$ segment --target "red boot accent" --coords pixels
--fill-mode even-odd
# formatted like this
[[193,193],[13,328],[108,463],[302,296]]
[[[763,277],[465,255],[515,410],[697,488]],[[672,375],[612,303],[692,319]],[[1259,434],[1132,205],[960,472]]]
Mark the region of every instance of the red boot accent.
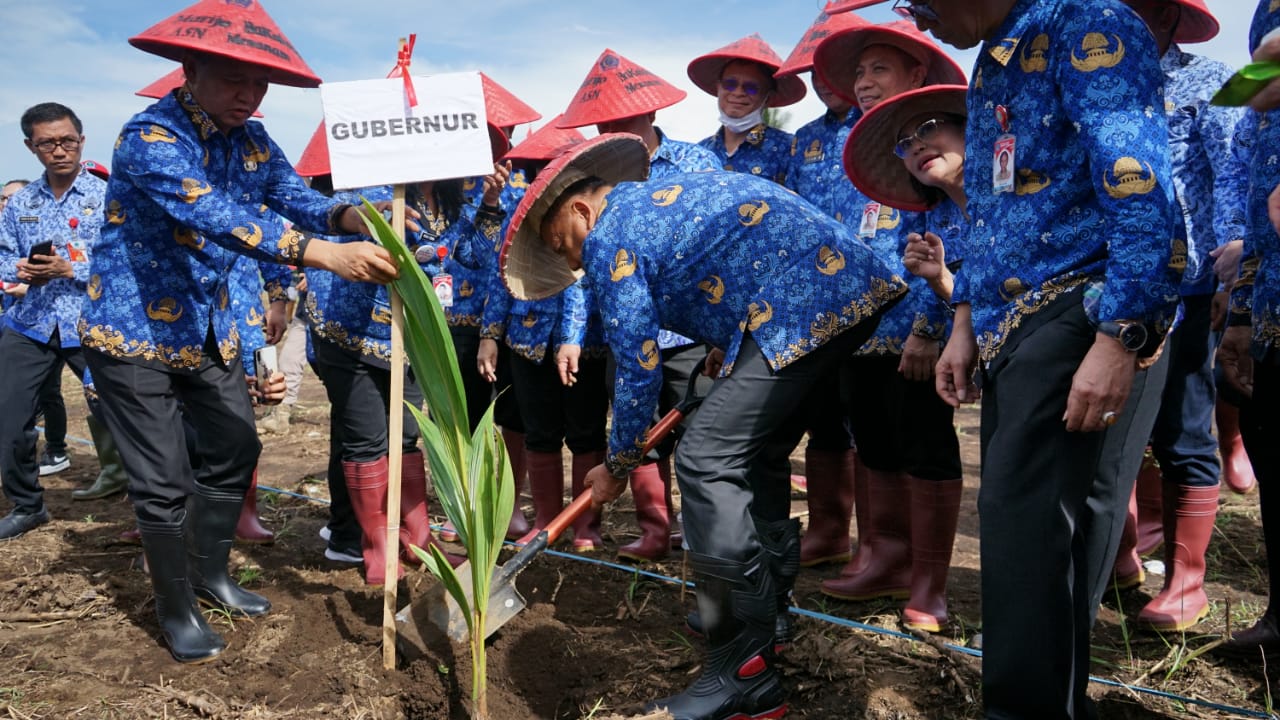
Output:
[[429,513],[426,490],[425,457],[421,451],[405,453],[402,458],[402,469],[400,546],[401,559],[415,567],[422,564],[419,558],[410,548],[411,544],[426,549],[430,545],[437,545],[445,555],[451,566],[456,567],[465,561],[464,557],[447,552],[431,533]]
[[681,523],[677,512],[674,506],[672,491],[674,484],[671,462],[671,458],[661,458],[654,463],[663,482],[670,531],[669,536],[670,549],[674,551],[683,550],[683,535]]
[[1125,523],[1122,531],[1120,543],[1110,584],[1106,592],[1124,591],[1140,586],[1145,580],[1145,573],[1140,557],[1137,552],[1137,511],[1136,486],[1131,494]]
[[618,549],[619,558],[637,561],[659,561],[670,553],[670,528],[665,488],[656,462],[640,466],[630,474],[631,489],[636,509],[637,522],[641,530],[641,538]]
[[[572,525],[574,536],[572,544],[573,551],[581,553],[592,552],[603,548],[603,540],[599,532],[602,518],[600,511],[589,509],[580,516]],[[594,467],[604,462],[605,450],[573,455],[571,472],[572,478],[571,487],[574,498],[586,489],[585,478],[588,471]]]
[[1219,399],[1215,408],[1218,441],[1222,464],[1223,482],[1234,492],[1241,494],[1249,493],[1256,488],[1256,480],[1251,463],[1244,447],[1239,428],[1239,408]]
[[808,523],[801,541],[800,566],[807,567],[838,563],[845,564],[853,558],[849,533],[854,501],[854,470],[856,459],[856,450],[834,451],[819,450],[809,447],[806,451],[806,475],[808,479]]
[[[911,516],[910,485],[902,474],[868,469],[868,533],[861,543],[872,550],[865,564],[854,569],[852,575],[842,571],[841,577],[823,582],[820,589],[824,594],[840,599],[858,601],[882,598],[905,599],[910,595],[911,579]],[[860,562],[856,556],[845,568]]]
[[526,450],[526,466],[528,470],[529,483],[535,511],[535,521],[529,531],[515,542],[521,545],[529,543],[557,516],[564,506],[563,489],[564,473],[562,457],[559,452],[551,453]]
[[530,526],[523,512],[521,505],[521,494],[527,485],[526,458],[524,439],[523,433],[503,428],[502,434],[514,482],[514,503],[506,534],[507,540],[514,540],[523,536],[530,530]]
[[246,543],[267,545],[274,543],[274,533],[262,525],[257,510],[257,470],[255,469],[252,477],[251,484],[245,496],[235,531],[235,539]]
[[[385,577],[385,564],[387,525],[386,507],[387,501],[388,475],[387,456],[371,462],[359,462],[343,461],[343,468],[353,511],[362,530],[362,546],[366,583],[370,585],[383,585]],[[404,575],[397,562],[398,578]]]
[[1196,624],[1209,613],[1208,600],[1203,588],[1205,572],[1205,555],[1213,530],[1219,503],[1219,487],[1172,486],[1167,488],[1164,500],[1166,519],[1165,558],[1166,573],[1163,590],[1139,612],[1139,621],[1158,631],[1173,632],[1182,631]]
[[911,488],[911,552],[912,556],[910,597],[903,613],[904,624],[910,628],[934,633],[939,632],[948,619],[946,593],[947,581],[963,490],[962,479],[935,481],[909,477]]
[[1137,537],[1136,548],[1139,555],[1145,556],[1155,550],[1164,539],[1162,504],[1163,490],[1162,474],[1148,447],[1136,483],[1137,521],[1136,526]]

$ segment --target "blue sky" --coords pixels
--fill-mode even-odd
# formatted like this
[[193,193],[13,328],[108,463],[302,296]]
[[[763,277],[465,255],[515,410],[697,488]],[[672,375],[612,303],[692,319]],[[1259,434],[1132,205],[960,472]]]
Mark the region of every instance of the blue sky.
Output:
[[[696,141],[715,130],[717,113],[714,99],[695,88],[684,73],[689,60],[757,31],[785,58],[821,9],[826,0],[654,0],[610,4],[595,0],[488,0],[481,2],[428,0],[265,0],[266,8],[311,67],[326,81],[342,81],[383,77],[394,61],[397,37],[416,31],[415,74],[481,69],[549,118],[562,111],[593,61],[608,46],[690,93],[687,100],[658,114],[658,123],[672,137]],[[84,120],[87,142],[84,158],[110,164],[112,144],[124,120],[150,103],[132,93],[174,68],[173,63],[134,49],[126,39],[191,4],[166,0],[0,0],[0,64],[4,69],[4,92],[0,94],[0,177],[34,177],[41,167],[23,145],[18,120],[25,107],[48,100],[70,105]],[[322,115],[319,91],[273,87],[261,107],[268,129],[290,158],[296,159]],[[1246,37],[1253,4],[1250,0],[1207,0],[1224,27],[1217,40],[1189,48],[1236,66],[1247,62]],[[821,105],[812,96],[786,109],[792,129],[820,114]],[[861,11],[865,18],[878,23],[895,18],[885,5]],[[963,68],[971,68],[974,54],[952,52]],[[529,129],[519,128],[517,140]]]

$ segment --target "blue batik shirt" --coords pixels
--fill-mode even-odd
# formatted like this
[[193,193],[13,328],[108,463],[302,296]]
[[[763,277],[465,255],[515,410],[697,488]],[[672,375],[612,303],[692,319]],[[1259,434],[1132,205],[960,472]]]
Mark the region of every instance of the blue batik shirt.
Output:
[[[1235,326],[1252,325],[1253,352],[1260,360],[1280,345],[1280,239],[1269,219],[1267,205],[1269,195],[1280,183],[1280,110],[1260,114],[1250,110],[1237,128],[1236,143],[1248,159],[1249,177],[1245,242],[1240,276],[1232,290],[1229,324]],[[1280,26],[1280,6],[1270,0],[1262,0],[1257,7],[1250,30],[1250,51],[1255,50],[1265,35]]]
[[30,286],[25,297],[16,300],[3,314],[2,325],[40,343],[77,347],[80,343],[76,329],[89,276],[90,261],[98,243],[103,222],[106,182],[83,170],[59,199],[55,199],[44,175],[21,189],[11,198],[0,215],[0,280],[13,283],[20,282],[17,276],[17,261],[27,258],[32,246],[51,240],[55,254],[71,262],[75,278],[58,278],[39,286]]
[[[468,199],[460,208],[458,217],[450,224],[443,215],[434,218],[424,203],[415,204],[422,217],[419,221],[422,230],[406,237],[411,249],[424,259],[419,265],[433,284],[439,276],[446,274],[452,278],[452,305],[443,309],[449,327],[480,328],[485,301],[496,273],[491,250],[501,239],[500,232],[505,216],[500,207],[496,212],[476,205]],[[472,252],[473,248],[483,249],[483,252]]]
[[[666,178],[674,175],[693,172],[712,172],[721,170],[721,163],[714,153],[701,145],[670,139],[659,129],[654,127],[659,139],[659,146],[651,155],[648,182],[661,182]],[[576,338],[582,338],[586,330],[582,319],[587,318],[589,323],[596,311],[592,294],[588,292],[573,292],[565,305],[564,337],[566,342],[571,342]],[[660,349],[665,350],[694,344],[693,340],[664,329],[659,334],[658,340]],[[579,302],[586,304],[580,307]]]
[[860,110],[852,109],[841,116],[829,110],[822,116],[801,127],[794,136],[785,185],[836,219],[843,221],[847,215],[861,209],[862,205],[853,185],[846,176],[843,165],[843,150],[850,131],[861,115]]
[[[228,283],[231,294],[232,310],[241,340],[241,362],[247,375],[255,375],[254,354],[256,350],[266,345],[263,293],[268,293],[268,303],[287,300],[285,292],[293,280],[290,268],[282,264],[258,261],[242,256],[233,265],[231,278]],[[278,295],[267,288],[280,288]]]
[[230,305],[228,281],[232,266],[240,254],[271,262],[299,265],[308,241],[297,229],[287,228],[280,216],[288,217],[297,228],[317,233],[333,232],[343,206],[306,186],[257,120],[223,134],[185,88],[179,88],[128,121],[117,140],[106,198],[106,219],[100,244],[94,251],[79,331],[82,344],[116,358],[165,370],[196,371],[205,359],[205,340],[211,328],[221,360],[228,365],[238,359],[239,334]]
[[695,173],[669,176],[663,182],[621,183],[609,193],[597,221],[583,244],[583,265],[590,289],[599,304],[608,342],[617,366],[607,466],[616,477],[639,464],[647,427],[655,412],[662,380],[657,335],[664,328],[726,351],[723,375],[731,374],[745,333],[750,333],[772,369],[778,371],[880,311],[907,291],[905,283],[840,224],[780,185],[742,174]]
[[713,153],[724,170],[760,176],[785,185],[793,136],[789,133],[762,123],[751,130],[732,155],[728,154],[724,141],[725,131],[723,126],[713,135],[698,143]]
[[1165,75],[1166,108],[1168,115],[1173,177],[1187,232],[1186,264],[1181,287],[1182,295],[1201,295],[1214,293],[1217,285],[1209,252],[1219,246],[1244,237],[1245,205],[1249,170],[1237,161],[1232,151],[1233,130],[1243,114],[1242,109],[1210,105],[1210,99],[1232,74],[1232,70],[1219,61],[1184,52],[1173,44],[1161,59],[1161,67]]
[[[1183,257],[1174,258],[1177,217],[1170,166],[1169,140],[1161,73],[1152,36],[1139,18],[1118,0],[1019,0],[1003,24],[980,49],[969,90],[965,174],[971,230],[966,262],[957,277],[953,302],[969,304],[982,362],[990,363],[1021,324],[1054,300],[1095,281],[1106,281],[1089,317],[1094,321],[1137,320],[1161,335],[1168,329],[1176,308]],[[993,192],[996,142],[1005,132],[999,119],[1001,106],[1007,110],[1008,132],[1016,137],[1015,192]]]

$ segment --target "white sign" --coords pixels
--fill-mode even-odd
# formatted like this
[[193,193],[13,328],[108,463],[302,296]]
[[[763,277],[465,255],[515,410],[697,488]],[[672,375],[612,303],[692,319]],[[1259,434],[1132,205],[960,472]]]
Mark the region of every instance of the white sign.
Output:
[[395,78],[322,84],[321,91],[333,184],[338,190],[484,175],[492,172],[493,158],[486,118],[483,88],[478,72],[412,77],[418,104],[409,108],[403,78]]

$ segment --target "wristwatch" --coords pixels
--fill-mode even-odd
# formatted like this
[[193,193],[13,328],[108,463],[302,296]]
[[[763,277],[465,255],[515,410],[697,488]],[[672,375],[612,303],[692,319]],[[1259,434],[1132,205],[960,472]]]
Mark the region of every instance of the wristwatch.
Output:
[[1148,332],[1146,326],[1139,322],[1124,320],[1118,321],[1108,321],[1100,322],[1097,327],[1097,332],[1115,338],[1126,351],[1135,353],[1141,350],[1146,346],[1148,339]]

